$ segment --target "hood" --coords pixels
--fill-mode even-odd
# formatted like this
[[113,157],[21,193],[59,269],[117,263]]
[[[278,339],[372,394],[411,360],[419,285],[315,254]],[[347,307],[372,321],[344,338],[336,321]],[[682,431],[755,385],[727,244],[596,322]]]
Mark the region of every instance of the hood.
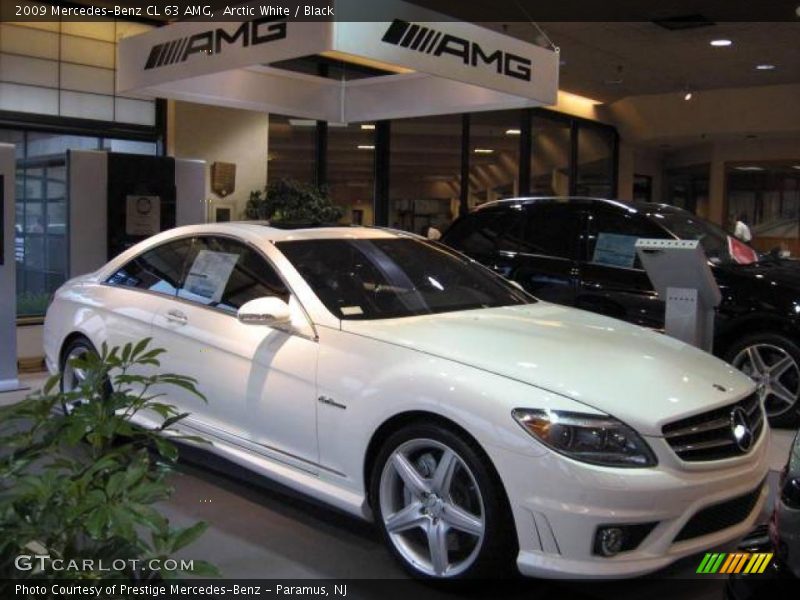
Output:
[[751,265],[725,265],[719,267],[721,271],[729,273],[737,277],[763,281],[765,285],[773,285],[782,286],[794,290],[800,291],[800,262],[792,260],[782,260],[761,262]]
[[[615,416],[644,434],[660,436],[663,425],[674,420],[729,404],[752,392],[755,386],[749,378],[715,357],[665,335],[592,313],[543,302],[535,304],[371,321],[344,320],[341,327],[345,331],[452,360],[551,391]],[[725,391],[718,390],[713,384],[724,387]]]

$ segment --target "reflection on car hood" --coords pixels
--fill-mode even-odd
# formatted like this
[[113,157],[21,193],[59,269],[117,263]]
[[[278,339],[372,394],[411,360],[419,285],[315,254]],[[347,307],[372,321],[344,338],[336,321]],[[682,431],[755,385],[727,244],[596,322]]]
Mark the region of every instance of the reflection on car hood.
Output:
[[[713,356],[662,334],[592,313],[543,302],[535,304],[374,321],[342,320],[342,330],[453,360],[555,392],[609,413],[648,435],[661,435],[661,425],[681,417],[706,411],[730,403],[753,391],[754,385],[749,378]],[[724,393],[713,385],[724,386]]]
[[772,284],[796,289],[800,291],[800,262],[787,260],[781,260],[776,262],[766,261],[751,265],[724,265],[721,270],[729,272],[739,277],[745,277],[764,280],[768,284]]

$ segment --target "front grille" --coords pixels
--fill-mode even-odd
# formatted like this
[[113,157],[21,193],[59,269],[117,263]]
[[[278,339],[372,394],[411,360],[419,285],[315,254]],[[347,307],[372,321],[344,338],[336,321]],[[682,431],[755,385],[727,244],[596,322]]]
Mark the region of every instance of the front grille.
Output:
[[[691,462],[719,460],[744,455],[757,443],[764,428],[764,415],[757,395],[753,394],[734,404],[667,424],[662,429],[665,439],[675,452],[682,460]],[[731,422],[731,413],[737,407],[741,407],[746,414],[746,420],[752,435],[752,442],[746,450],[741,449],[734,438]]]
[[749,516],[756,504],[760,495],[763,483],[755,489],[742,496],[704,508],[694,515],[679,532],[674,541],[682,541],[714,533],[739,524]]

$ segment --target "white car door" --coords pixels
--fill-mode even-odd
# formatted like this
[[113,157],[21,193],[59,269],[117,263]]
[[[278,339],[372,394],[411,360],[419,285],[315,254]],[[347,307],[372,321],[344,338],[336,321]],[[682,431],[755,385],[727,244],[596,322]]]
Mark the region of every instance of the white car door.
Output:
[[98,307],[102,307],[102,329],[96,328],[100,333],[95,340],[99,343],[105,342],[109,348],[117,347],[121,348],[128,343],[135,344],[152,334],[152,322],[157,309],[166,297],[174,296],[177,292],[185,262],[192,244],[191,238],[184,238],[162,244],[139,255],[125,264],[108,278],[105,285],[97,286],[93,300]]
[[183,280],[176,297],[164,300],[156,312],[153,324],[154,343],[169,350],[162,358],[162,370],[194,377],[207,400],[206,404],[181,389],[169,396],[183,411],[192,413],[183,423],[201,432],[315,472],[318,461],[316,429],[316,374],[318,345],[314,337],[257,324],[244,324],[237,319],[236,311],[245,302],[259,297],[277,296],[290,302],[294,321],[305,322],[304,314],[273,267],[258,251],[239,241],[224,237],[195,237]]

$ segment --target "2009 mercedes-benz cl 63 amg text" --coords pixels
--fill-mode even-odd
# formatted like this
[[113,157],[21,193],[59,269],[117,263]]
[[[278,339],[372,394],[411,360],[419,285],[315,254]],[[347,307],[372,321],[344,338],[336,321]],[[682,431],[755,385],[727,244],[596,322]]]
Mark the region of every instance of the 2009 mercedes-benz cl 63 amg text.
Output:
[[177,227],[136,245],[95,272],[69,281],[57,291],[44,325],[48,368],[61,372],[64,388],[74,386],[81,373],[68,368],[71,359],[105,345],[117,346],[149,336],[166,351],[162,368],[196,378],[209,403],[173,392],[169,400],[191,416],[180,423],[189,432],[212,440],[212,451],[345,511],[375,520],[392,552],[412,574],[435,578],[495,575],[514,563],[523,574],[552,577],[628,577],[660,569],[679,558],[737,538],[750,529],[766,497],[768,429],[753,381],[724,362],[664,335],[606,317],[536,300],[479,264],[444,247],[407,234],[368,228],[279,229],[254,222]]

